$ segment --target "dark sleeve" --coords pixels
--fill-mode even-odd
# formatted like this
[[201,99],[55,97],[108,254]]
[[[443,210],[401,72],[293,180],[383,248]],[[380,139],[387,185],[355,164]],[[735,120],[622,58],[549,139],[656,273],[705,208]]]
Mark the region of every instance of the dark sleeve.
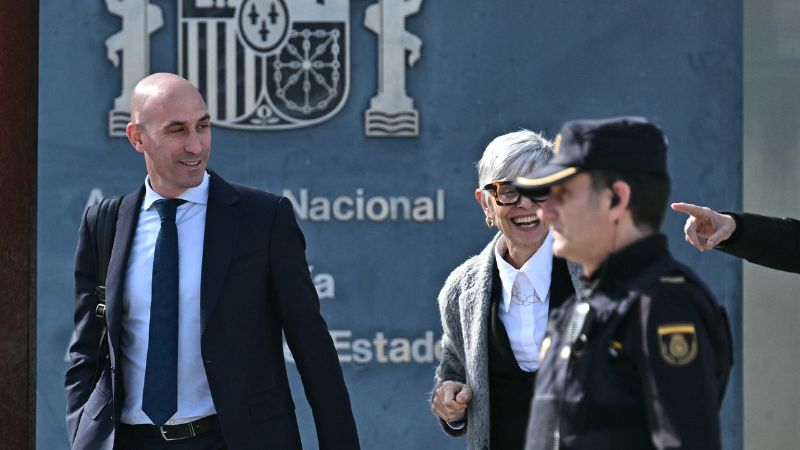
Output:
[[640,321],[642,342],[642,349],[639,364],[651,440],[656,448],[720,449],[719,405],[725,380],[721,379],[718,369],[720,365],[711,337],[724,336],[723,324],[717,322],[702,309],[712,300],[705,298],[705,291],[681,281],[679,276],[666,284],[662,283],[651,296],[644,297],[640,304]]
[[320,449],[350,450],[360,448],[348,393],[335,349],[325,321],[321,315],[318,297],[310,276],[305,255],[305,239],[296,221],[290,201],[282,197],[279,201],[270,239],[270,266],[269,287],[283,328],[287,343],[292,353],[302,380],[306,396],[313,412]]
[[88,224],[93,223],[96,216],[97,206],[86,209],[79,230],[79,237],[74,266],[75,291],[74,304],[74,324],[76,337],[69,349],[70,362],[65,377],[66,411],[67,430],[70,443],[74,440],[82,412],[92,389],[91,383],[95,374],[102,324],[94,315],[98,300],[94,293],[97,285],[96,274],[96,258],[93,239]]
[[790,218],[779,218],[747,213],[739,213],[723,212],[736,219],[737,229],[733,236],[718,247],[719,250],[745,259],[753,263],[775,269],[796,273],[800,273],[800,221]]

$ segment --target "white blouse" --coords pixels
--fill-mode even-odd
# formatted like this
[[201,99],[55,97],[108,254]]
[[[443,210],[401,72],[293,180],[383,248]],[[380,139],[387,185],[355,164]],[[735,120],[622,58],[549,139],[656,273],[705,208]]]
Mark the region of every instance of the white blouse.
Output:
[[546,331],[549,306],[549,295],[552,273],[553,254],[552,249],[552,237],[549,232],[541,246],[520,269],[516,269],[503,258],[509,252],[505,240],[502,235],[495,246],[495,255],[502,286],[502,303],[498,309],[499,317],[506,329],[513,353],[521,369],[530,372],[538,370],[539,366],[538,358],[540,347]]

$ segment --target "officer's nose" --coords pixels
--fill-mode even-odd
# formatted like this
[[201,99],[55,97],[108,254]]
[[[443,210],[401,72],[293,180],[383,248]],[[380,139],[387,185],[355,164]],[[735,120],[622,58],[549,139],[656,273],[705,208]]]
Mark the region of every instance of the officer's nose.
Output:
[[538,218],[542,221],[551,222],[557,217],[557,213],[554,207],[553,202],[549,201],[545,201],[537,204],[538,208],[536,213]]

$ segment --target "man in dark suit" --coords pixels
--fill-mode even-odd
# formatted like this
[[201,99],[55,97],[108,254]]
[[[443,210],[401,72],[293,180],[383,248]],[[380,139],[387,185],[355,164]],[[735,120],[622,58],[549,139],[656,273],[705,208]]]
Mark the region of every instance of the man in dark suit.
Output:
[[[75,321],[77,339],[70,349],[71,365],[66,375],[67,427],[73,449],[131,449],[172,448],[195,449],[298,449],[301,444],[283,356],[282,332],[293,354],[314,416],[320,449],[357,449],[359,444],[346,386],[307,266],[304,240],[288,199],[226,181],[205,169],[210,155],[210,116],[201,95],[189,82],[175,75],[160,73],[141,80],[132,93],[132,120],[126,132],[133,147],[144,156],[148,175],[143,186],[121,200],[106,284],[106,308],[104,320],[96,318],[97,255],[95,245],[97,207],[88,208],[81,225],[75,265],[76,292]],[[98,363],[98,346],[104,326],[108,329],[109,355],[95,386],[93,380]]]

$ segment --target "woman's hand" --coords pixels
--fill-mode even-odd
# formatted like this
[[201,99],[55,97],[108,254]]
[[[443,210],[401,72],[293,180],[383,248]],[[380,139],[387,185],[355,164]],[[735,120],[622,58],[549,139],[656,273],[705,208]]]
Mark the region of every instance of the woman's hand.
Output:
[[472,392],[469,385],[453,381],[446,381],[436,390],[431,407],[432,411],[440,418],[446,422],[457,422],[463,420],[466,414],[467,407],[472,397]]

